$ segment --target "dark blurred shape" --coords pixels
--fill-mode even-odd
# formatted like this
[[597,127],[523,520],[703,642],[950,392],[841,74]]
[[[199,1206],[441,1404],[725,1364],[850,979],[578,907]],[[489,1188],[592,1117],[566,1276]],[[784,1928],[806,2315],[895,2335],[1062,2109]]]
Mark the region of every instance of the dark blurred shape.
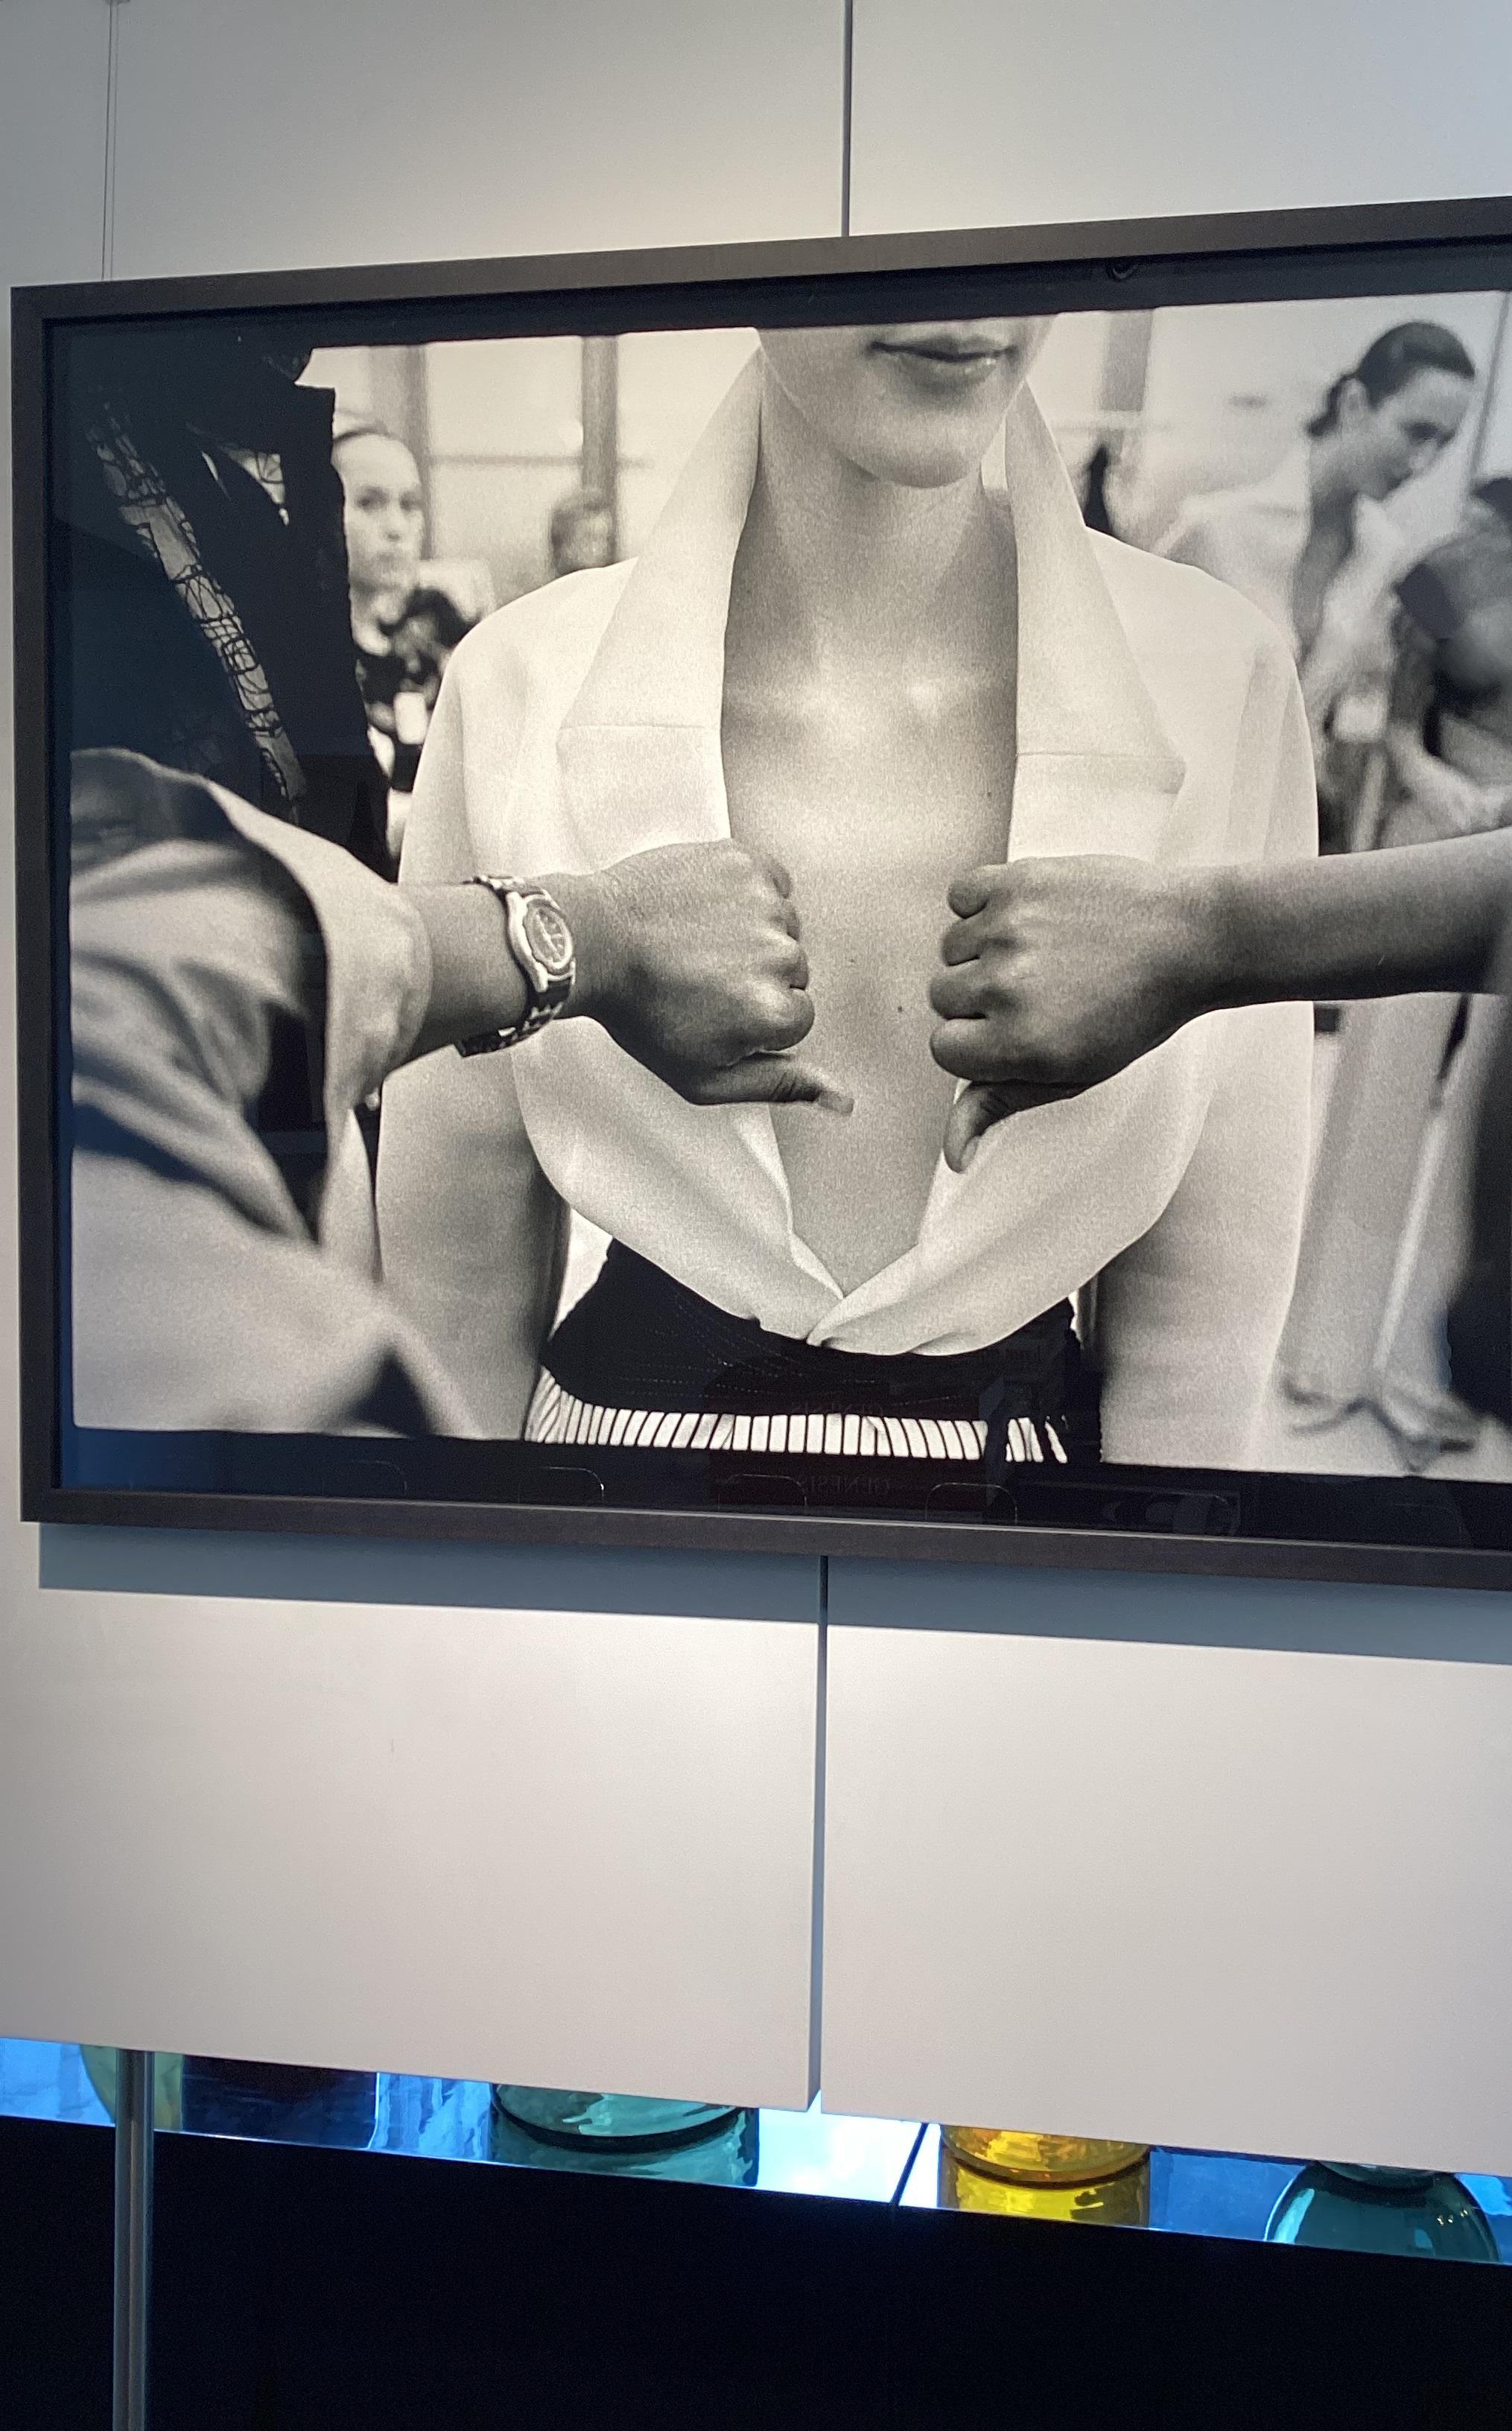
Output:
[[371,726],[385,738],[395,756],[390,782],[397,793],[412,792],[423,745],[447,660],[471,628],[448,595],[434,586],[419,586],[403,601],[392,622],[383,621],[384,648],[375,649],[356,641],[359,683]]
[[189,2133],[247,2137],[264,2140],[363,2149],[372,2141],[377,2122],[377,2077],[371,2072],[257,2063],[186,2054],[182,2077],[182,2126]]
[[1119,537],[1108,499],[1107,483],[1115,460],[1111,446],[1106,441],[1099,443],[1090,455],[1084,469],[1081,501],[1084,519],[1088,528],[1111,537]]
[[1512,815],[1512,481],[1501,478],[1478,486],[1467,503],[1458,528],[1412,567],[1395,586],[1401,608],[1398,664],[1393,682],[1390,738],[1393,767],[1405,798],[1388,811],[1378,839],[1384,843],[1404,843],[1500,827]]
[[1512,938],[1504,942],[1494,980],[1503,1000],[1498,1035],[1488,1068],[1480,1109],[1471,1180],[1470,1245],[1464,1273],[1447,1316],[1450,1374],[1454,1392],[1472,1408],[1512,1427]]
[[615,544],[613,511],[607,495],[586,489],[573,493],[558,502],[552,511],[548,528],[548,544],[553,578],[574,572],[604,567],[614,562]]
[[302,357],[277,351],[269,341],[212,327],[154,327],[143,331],[79,334],[68,359],[56,505],[61,607],[69,644],[63,664],[65,733],[71,750],[114,746],[221,784],[256,806],[344,847],[374,870],[387,871],[386,786],[371,752],[352,657],[341,485],[331,461],[333,396],[297,384]]

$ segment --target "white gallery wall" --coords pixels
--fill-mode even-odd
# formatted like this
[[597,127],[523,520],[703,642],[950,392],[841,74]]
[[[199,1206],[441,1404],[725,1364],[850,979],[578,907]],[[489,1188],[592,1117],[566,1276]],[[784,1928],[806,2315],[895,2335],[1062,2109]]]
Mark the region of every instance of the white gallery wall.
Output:
[[[815,1825],[824,1651],[815,1566],[65,1532],[42,1542],[14,1514],[14,1376],[9,1327],[0,1329],[0,2032],[461,2072],[612,2078],[621,2088],[800,2103],[811,2080]],[[1512,1836],[1512,1599],[1319,1590],[1259,1609],[1247,1586],[1069,1573],[1054,1582],[848,1564],[831,1601],[824,2073],[837,2106],[976,2112],[1027,2125],[1512,2170],[1512,2096],[1503,2057],[1512,1896],[1495,1855]],[[6,282],[176,273],[835,233],[842,206],[841,0],[771,0],[744,12],[690,1],[501,0],[117,0],[112,93],[107,0],[4,0],[0,9],[0,247]],[[1512,189],[1512,23],[1500,0],[1447,0],[1432,25],[1396,0],[1283,0],[1262,11],[1231,0],[856,0],[851,201],[858,231],[1490,193]],[[586,1886],[611,1858],[623,1941],[597,1968],[549,1983],[554,1955],[584,1961]],[[8,1006],[0,1048],[0,1162],[13,1155]],[[647,1795],[605,1759],[624,1716]],[[0,1264],[15,1271],[9,1172],[0,1192]],[[984,1730],[967,1761],[956,1718],[971,1712]],[[1134,1990],[1109,2004],[1110,1953]]]

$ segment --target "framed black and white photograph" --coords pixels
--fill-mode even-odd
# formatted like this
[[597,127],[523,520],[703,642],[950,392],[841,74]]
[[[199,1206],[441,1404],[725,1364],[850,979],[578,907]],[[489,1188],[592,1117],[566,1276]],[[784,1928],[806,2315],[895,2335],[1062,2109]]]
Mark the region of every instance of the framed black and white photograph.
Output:
[[875,1552],[1512,1584],[1512,1056],[1504,1038],[1501,944],[1512,893],[1512,207],[1449,204],[1216,221],[21,292],[15,324],[25,1509],[27,1517]]

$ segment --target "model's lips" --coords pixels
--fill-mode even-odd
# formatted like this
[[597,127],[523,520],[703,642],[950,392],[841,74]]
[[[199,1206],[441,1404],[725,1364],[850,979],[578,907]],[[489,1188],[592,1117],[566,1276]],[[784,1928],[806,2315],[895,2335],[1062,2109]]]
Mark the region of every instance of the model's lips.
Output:
[[980,342],[956,342],[943,336],[904,341],[876,340],[873,350],[896,361],[933,387],[963,387],[983,382],[1001,365],[1016,359],[1018,349],[1015,344],[996,345]]

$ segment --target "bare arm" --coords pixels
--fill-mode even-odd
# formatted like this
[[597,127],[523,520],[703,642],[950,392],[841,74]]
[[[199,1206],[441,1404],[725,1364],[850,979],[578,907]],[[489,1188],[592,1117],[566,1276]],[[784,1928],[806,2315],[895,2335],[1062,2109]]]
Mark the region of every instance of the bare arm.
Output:
[[[1102,1366],[1103,1456],[1112,1461],[1242,1467],[1246,1462],[1293,1287],[1306,1187],[1312,1050],[1311,1012],[1302,1004],[1239,1005],[1205,1023],[1210,1079],[1201,1128],[1184,1172],[1161,1215],[1098,1278],[1095,1348]],[[1265,857],[1245,866],[1284,877],[1309,872],[1316,845],[1311,753],[1301,690],[1280,654],[1257,669],[1243,729],[1231,829],[1240,848]]]
[[963,1093],[951,1114],[946,1155],[959,1170],[980,1133],[1009,1113],[1104,1081],[1203,1012],[1266,1003],[1485,989],[1502,931],[1512,915],[1512,830],[1317,861],[1177,869],[1129,859],[1095,856],[1027,861],[969,873],[949,890],[955,919],[942,941],[943,968],[931,993],[940,1021],[932,1047],[941,1066],[976,1085]]
[[1355,998],[1424,991],[1483,990],[1512,905],[1512,833],[1494,831],[1363,855],[1329,857],[1312,867],[1214,873],[1208,910],[1212,945],[1202,993],[1218,1004],[1304,998]]

